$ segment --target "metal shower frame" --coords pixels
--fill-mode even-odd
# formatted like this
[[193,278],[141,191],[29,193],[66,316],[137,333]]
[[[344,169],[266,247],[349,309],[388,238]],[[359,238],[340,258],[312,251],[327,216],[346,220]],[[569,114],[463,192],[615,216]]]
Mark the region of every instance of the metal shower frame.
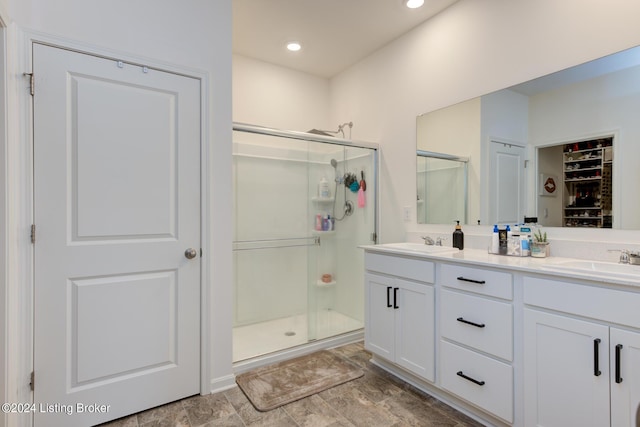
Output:
[[[310,142],[317,142],[349,147],[371,149],[374,157],[373,162],[374,176],[373,180],[374,204],[374,213],[375,217],[374,224],[374,231],[371,240],[376,244],[379,240],[379,196],[378,192],[379,186],[379,164],[380,148],[378,144],[351,140],[335,137],[303,132],[277,129],[236,122],[233,122],[233,130],[250,133],[270,136],[274,136]],[[367,191],[369,191],[369,185],[367,185]]]

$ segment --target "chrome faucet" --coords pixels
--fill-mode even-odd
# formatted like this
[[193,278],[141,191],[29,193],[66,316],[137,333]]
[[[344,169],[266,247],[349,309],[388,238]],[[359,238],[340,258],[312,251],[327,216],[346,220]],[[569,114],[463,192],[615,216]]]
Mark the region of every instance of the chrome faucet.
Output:
[[620,256],[619,261],[620,264],[629,264],[630,262],[630,254],[629,250],[625,249],[610,249],[607,251],[612,252],[620,252]]
[[442,245],[443,241],[447,240],[447,238],[437,237],[435,245],[438,246],[444,246]]
[[421,238],[425,241],[425,245],[434,245],[436,244],[434,240],[429,236],[422,236]]

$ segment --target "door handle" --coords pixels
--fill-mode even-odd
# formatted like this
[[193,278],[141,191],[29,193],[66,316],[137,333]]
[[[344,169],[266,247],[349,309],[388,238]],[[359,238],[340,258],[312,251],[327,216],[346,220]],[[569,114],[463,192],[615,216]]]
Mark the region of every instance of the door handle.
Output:
[[593,340],[594,348],[594,376],[600,376],[601,372],[599,368],[599,345],[601,341],[601,339],[597,338]]
[[197,251],[197,250],[193,248],[189,248],[185,250],[184,255],[187,259],[192,259],[196,257],[198,252]]
[[394,287],[394,300],[393,307],[394,309],[398,309],[399,307],[397,304],[397,291],[400,289],[396,287],[395,289]]
[[458,279],[456,280],[463,281],[478,284],[484,284],[487,282],[484,280],[478,280],[466,278],[462,276],[460,276],[456,278]]
[[458,370],[457,375],[463,378],[480,386],[481,386],[485,385],[485,381],[483,381],[477,380],[464,374],[463,371],[459,371]]
[[462,317],[459,317],[458,319],[457,317],[457,321],[470,325],[480,328],[484,328],[486,325],[483,323],[478,323],[472,322],[467,320]]
[[618,385],[619,384],[623,382],[623,378],[621,376],[621,351],[623,347],[622,343],[615,346],[615,381]]
[[387,287],[387,308],[391,308],[392,306],[390,302],[390,292],[392,288],[393,287]]

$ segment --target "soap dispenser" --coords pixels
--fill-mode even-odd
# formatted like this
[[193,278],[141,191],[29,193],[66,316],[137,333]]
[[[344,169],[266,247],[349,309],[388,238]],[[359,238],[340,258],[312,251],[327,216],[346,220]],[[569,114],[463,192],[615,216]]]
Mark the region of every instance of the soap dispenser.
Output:
[[463,232],[459,223],[461,221],[457,221],[456,220],[457,224],[453,233],[453,247],[455,247],[459,249],[459,250],[463,250],[464,246],[464,236]]

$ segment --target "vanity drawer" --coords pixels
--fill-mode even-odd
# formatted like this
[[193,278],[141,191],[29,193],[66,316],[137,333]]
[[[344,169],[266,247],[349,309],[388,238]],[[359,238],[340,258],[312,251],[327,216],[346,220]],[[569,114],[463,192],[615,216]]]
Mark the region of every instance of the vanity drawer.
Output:
[[440,281],[442,285],[448,287],[509,300],[513,300],[512,275],[509,273],[483,269],[481,268],[447,264],[442,264],[440,274]]
[[493,355],[509,361],[513,360],[513,312],[511,304],[486,299],[443,289],[441,293],[441,308],[440,315],[441,335],[446,338]]
[[572,283],[559,280],[525,277],[523,285],[524,293],[524,303],[528,305],[537,306],[628,326],[636,328],[640,328],[640,316],[638,312],[640,305],[640,293],[594,286],[578,283]]
[[426,260],[406,258],[401,256],[395,256],[383,255],[376,253],[365,253],[365,266],[366,270],[405,278],[426,283],[434,283],[434,278],[435,272],[434,263]]
[[441,340],[440,361],[440,370],[441,386],[445,389],[458,396],[510,423],[513,421],[513,368],[509,365]]

